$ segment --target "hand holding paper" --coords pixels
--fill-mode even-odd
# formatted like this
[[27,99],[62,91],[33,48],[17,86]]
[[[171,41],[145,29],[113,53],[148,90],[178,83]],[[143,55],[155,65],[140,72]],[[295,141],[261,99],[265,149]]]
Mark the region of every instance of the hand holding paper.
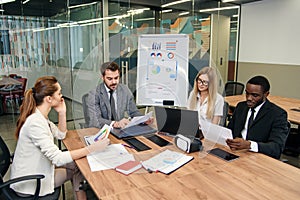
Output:
[[136,125],[147,122],[152,116],[153,111],[152,113],[152,111],[143,116],[138,116],[133,118],[125,127],[126,128]]
[[98,133],[92,136],[86,136],[84,137],[85,141],[88,144],[86,145],[90,145],[98,141],[102,140],[106,138],[108,138],[108,136],[112,128],[112,123],[109,127],[107,124],[105,124]]
[[232,134],[230,129],[205,121],[201,121],[201,128],[205,139],[221,144],[225,146],[227,145],[226,140],[227,139],[232,139]]

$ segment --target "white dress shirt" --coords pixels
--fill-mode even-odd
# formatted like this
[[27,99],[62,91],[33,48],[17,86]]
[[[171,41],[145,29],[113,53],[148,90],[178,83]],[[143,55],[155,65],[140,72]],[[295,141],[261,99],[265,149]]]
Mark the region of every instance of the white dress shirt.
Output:
[[[248,121],[251,115],[251,110],[250,107],[247,115],[246,122],[244,128],[241,133],[242,136],[246,141],[248,129]],[[257,152],[258,152],[258,146],[257,142],[251,141],[250,140],[251,145],[250,143],[250,151]],[[254,116],[253,120],[255,119],[260,109],[264,103],[264,102],[258,106],[254,108],[255,112],[254,111]]]

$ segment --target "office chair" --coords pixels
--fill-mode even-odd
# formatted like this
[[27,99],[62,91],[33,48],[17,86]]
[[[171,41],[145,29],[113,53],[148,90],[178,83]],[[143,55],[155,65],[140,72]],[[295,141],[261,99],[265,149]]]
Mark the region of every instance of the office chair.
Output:
[[244,90],[244,84],[239,82],[234,82],[230,81],[225,84],[225,95],[228,96],[238,95],[243,94]]
[[283,153],[283,154],[294,157],[298,157],[300,153],[300,130],[297,128],[290,128],[290,132],[289,133],[286,141],[285,146]]
[[219,125],[225,127],[226,127],[229,115],[228,117],[229,107],[229,106],[228,102],[224,101],[223,111],[223,115],[220,120]]
[[7,110],[7,104],[10,104],[12,107],[15,102],[15,104],[18,108],[21,104],[24,97],[24,93],[26,88],[27,80],[27,78],[17,78],[15,79],[22,83],[21,86],[15,86],[8,90],[3,90],[5,89],[0,90],[0,94],[2,97],[2,107],[4,112],[8,111]]
[[[22,200],[31,199],[36,200],[34,199],[45,200],[58,200],[59,198],[60,192],[60,188],[55,188],[55,191],[51,194],[41,197],[39,197],[39,195],[41,184],[41,179],[45,176],[41,174],[35,175],[29,175],[16,178],[12,179],[9,180],[4,182],[3,178],[7,171],[11,163],[11,155],[9,150],[7,146],[1,136],[0,137],[0,173],[1,171],[0,180],[0,199],[15,200]],[[28,197],[20,197],[14,190],[10,188],[10,185],[18,182],[25,181],[27,180],[36,180],[37,185],[36,186],[35,194]]]
[[83,111],[85,122],[86,123],[79,123],[81,128],[88,128],[89,122],[90,120],[88,112],[88,107],[87,103],[88,97],[89,94],[87,93],[83,95],[82,98],[82,105]]

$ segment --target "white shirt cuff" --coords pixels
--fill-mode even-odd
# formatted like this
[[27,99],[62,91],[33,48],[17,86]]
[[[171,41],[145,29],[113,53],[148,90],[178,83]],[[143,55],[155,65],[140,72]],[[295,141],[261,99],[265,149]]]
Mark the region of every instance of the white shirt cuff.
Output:
[[258,152],[258,146],[257,142],[251,141],[250,142],[250,149],[249,150],[254,152]]

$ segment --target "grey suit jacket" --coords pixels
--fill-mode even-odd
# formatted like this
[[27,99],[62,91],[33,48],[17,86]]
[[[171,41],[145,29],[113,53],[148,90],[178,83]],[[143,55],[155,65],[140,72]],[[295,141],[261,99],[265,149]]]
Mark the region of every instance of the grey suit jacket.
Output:
[[[287,115],[286,111],[272,103],[267,100],[261,108],[257,114],[251,126],[248,131],[246,140],[254,141],[258,143],[258,151],[265,154],[278,159],[280,156],[284,148],[288,133],[288,126]],[[246,121],[247,115],[249,109],[245,101],[239,103],[235,109],[233,116],[227,127],[232,130],[233,138],[238,137],[242,138],[241,132],[243,129]]]
[[[102,128],[103,124],[108,124],[108,125],[112,122],[111,117],[111,109],[108,95],[103,82],[102,82],[95,89],[90,91],[88,97],[87,103],[88,113],[90,120],[88,126],[93,127]],[[137,108],[132,93],[126,85],[120,83],[116,89],[117,101],[117,117],[114,121],[118,121],[125,117],[126,114],[131,117],[139,116],[142,115]]]

